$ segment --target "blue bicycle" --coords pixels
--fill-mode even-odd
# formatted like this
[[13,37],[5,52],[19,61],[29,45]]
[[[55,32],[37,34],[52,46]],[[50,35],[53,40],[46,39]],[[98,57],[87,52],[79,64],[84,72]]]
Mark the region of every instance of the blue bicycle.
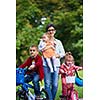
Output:
[[35,98],[35,94],[34,93],[33,94],[31,90],[30,92],[30,89],[34,89],[34,86],[29,83],[25,83],[24,81],[24,77],[28,69],[29,68],[23,68],[25,69],[20,68],[16,68],[16,85],[18,88],[16,91],[16,100],[49,100],[49,98],[48,94],[45,89],[41,87],[40,91],[41,95],[41,97],[39,98]]

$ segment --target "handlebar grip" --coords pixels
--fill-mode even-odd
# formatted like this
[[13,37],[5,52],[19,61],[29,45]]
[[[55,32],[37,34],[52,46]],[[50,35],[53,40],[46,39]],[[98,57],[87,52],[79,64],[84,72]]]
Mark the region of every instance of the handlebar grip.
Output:
[[26,67],[25,69],[24,67],[24,71],[26,74],[28,70],[29,71],[28,67]]

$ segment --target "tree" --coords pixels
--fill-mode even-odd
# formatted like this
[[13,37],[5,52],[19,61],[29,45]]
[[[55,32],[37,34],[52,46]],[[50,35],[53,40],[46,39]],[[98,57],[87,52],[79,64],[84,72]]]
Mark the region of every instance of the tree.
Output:
[[[18,67],[24,60],[25,60],[28,55],[28,49],[30,45],[34,44],[38,45],[38,43],[42,35],[45,31],[45,28],[48,23],[54,23],[56,26],[57,32],[56,37],[61,40],[64,46],[66,52],[67,51],[71,51],[73,54],[75,58],[77,64],[80,64],[83,56],[83,1],[81,0],[40,0],[17,0],[16,3],[16,62]],[[41,18],[46,18],[45,24],[41,22]]]

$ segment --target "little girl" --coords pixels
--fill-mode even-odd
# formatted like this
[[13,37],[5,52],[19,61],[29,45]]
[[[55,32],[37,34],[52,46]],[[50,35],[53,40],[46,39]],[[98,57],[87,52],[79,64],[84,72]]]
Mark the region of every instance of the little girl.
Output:
[[75,79],[75,70],[78,71],[78,70],[82,70],[82,67],[74,65],[74,58],[71,53],[72,52],[67,52],[65,56],[65,60],[63,64],[61,66],[59,70],[59,74],[61,74],[62,88],[62,94],[63,96],[67,96],[67,100],[74,100],[71,94],[72,93],[76,92],[75,91],[74,87]]

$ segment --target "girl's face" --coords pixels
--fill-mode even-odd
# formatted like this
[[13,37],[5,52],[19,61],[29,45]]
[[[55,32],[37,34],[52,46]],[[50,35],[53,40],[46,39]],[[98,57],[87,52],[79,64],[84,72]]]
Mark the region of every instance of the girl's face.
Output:
[[66,65],[70,67],[74,64],[73,61],[73,59],[71,58],[66,58],[65,61]]

